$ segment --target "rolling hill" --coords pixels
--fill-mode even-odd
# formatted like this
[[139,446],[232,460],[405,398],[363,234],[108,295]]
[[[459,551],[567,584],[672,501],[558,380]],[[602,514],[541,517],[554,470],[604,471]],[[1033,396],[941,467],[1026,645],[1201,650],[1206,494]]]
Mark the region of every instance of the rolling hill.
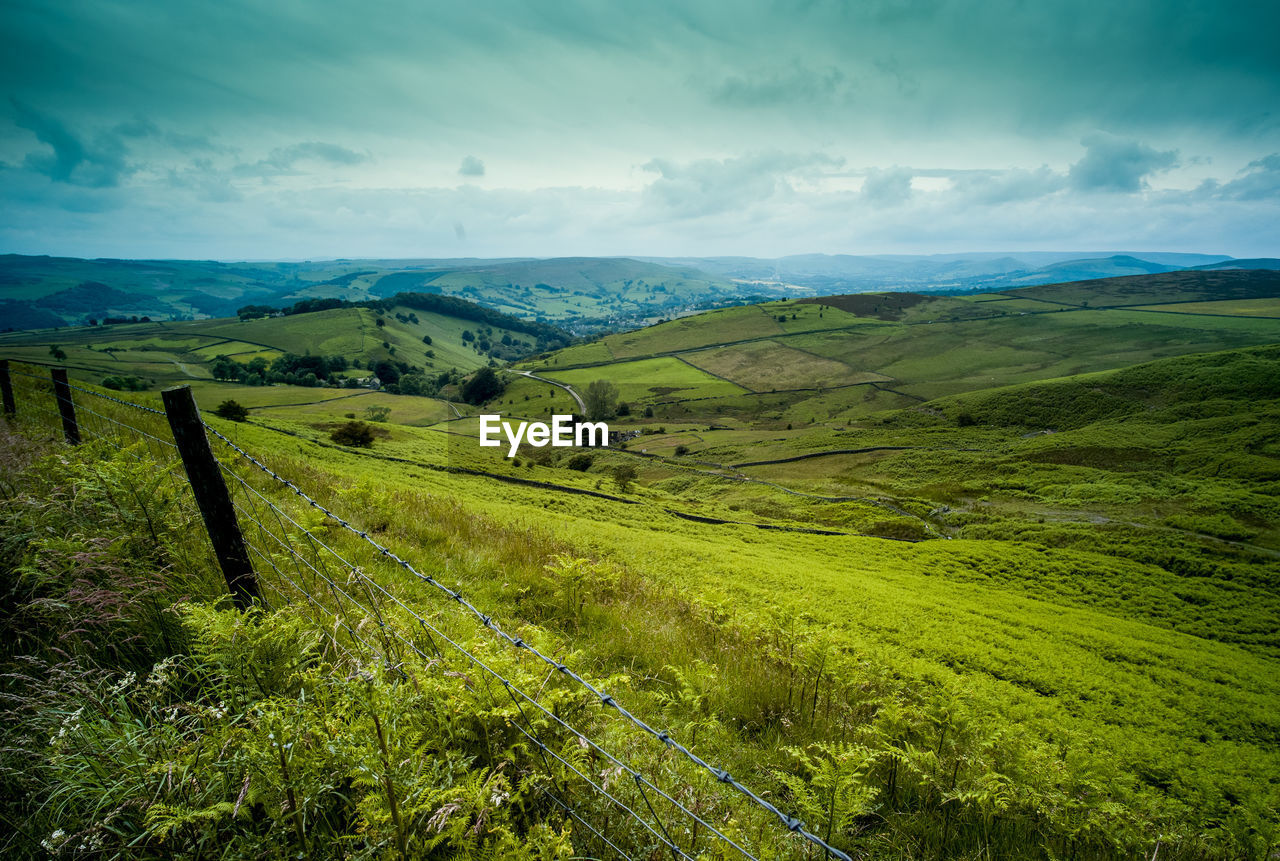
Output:
[[[203,405],[232,396],[249,408],[248,422],[208,421],[424,570],[439,571],[527,638],[557,636],[659,725],[675,722],[697,750],[796,804],[824,776],[875,799],[875,814],[831,824],[839,846],[857,855],[889,846],[950,846],[940,857],[1144,857],[1179,858],[1265,857],[1280,835],[1275,809],[1280,702],[1280,507],[1280,274],[1238,269],[1155,273],[953,297],[900,292],[797,298],[708,311],[520,360],[486,410],[532,420],[576,409],[569,393],[606,379],[629,410],[609,420],[630,439],[589,453],[521,445],[514,458],[476,444],[476,417],[439,399],[357,389],[194,381]],[[55,335],[77,380],[92,385],[110,368],[180,380],[229,352],[236,360],[305,352],[381,361],[488,363],[462,332],[479,324],[403,305],[381,311],[352,306],[279,317],[127,325],[0,336],[0,355],[46,361]],[[371,449],[342,446],[330,435],[339,421],[385,410]],[[491,332],[529,341],[524,321]]]

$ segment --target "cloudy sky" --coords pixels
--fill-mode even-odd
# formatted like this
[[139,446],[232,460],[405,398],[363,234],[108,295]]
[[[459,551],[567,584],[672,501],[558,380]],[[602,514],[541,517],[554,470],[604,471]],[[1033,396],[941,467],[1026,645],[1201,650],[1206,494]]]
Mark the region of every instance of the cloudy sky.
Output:
[[1158,250],[1280,257],[1280,6],[1270,0],[738,0],[485,2],[285,0],[204,3],[0,0],[4,50],[0,54],[0,252],[101,256],[241,259],[347,257],[913,253],[1003,250]]

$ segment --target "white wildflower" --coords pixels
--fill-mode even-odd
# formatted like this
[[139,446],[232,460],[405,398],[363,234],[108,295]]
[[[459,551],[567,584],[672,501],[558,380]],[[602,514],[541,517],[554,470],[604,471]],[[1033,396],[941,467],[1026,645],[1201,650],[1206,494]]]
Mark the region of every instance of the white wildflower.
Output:
[[112,696],[119,694],[136,681],[136,673],[130,670],[122,677],[120,681],[111,687],[108,694]]
[[146,680],[147,684],[159,687],[165,685],[169,680],[169,671],[177,660],[176,656],[169,656],[153,666],[151,671]]
[[66,833],[61,829],[57,829],[46,839],[41,841],[41,845],[48,851],[52,852],[56,852],[61,845],[67,838]]

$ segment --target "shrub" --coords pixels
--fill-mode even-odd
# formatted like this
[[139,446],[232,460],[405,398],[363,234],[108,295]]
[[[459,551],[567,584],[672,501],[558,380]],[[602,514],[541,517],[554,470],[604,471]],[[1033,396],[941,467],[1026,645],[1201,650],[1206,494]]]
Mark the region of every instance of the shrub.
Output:
[[369,425],[362,421],[349,421],[331,432],[330,437],[332,441],[341,445],[355,447],[372,447],[373,441],[373,432]]
[[248,418],[248,409],[234,400],[229,399],[220,403],[214,412],[218,416],[222,418],[238,422],[245,422]]
[[594,460],[592,455],[585,453],[577,453],[570,457],[567,461],[565,465],[568,469],[585,472],[590,468]]
[[372,405],[365,408],[364,413],[367,420],[375,422],[383,422],[387,421],[390,411],[390,407],[381,405]]
[[635,466],[630,464],[622,464],[614,467],[612,471],[614,481],[617,488],[620,492],[626,492],[638,476]]
[[117,376],[113,375],[105,377],[102,381],[103,387],[114,390],[123,391],[144,391],[148,388],[148,384],[141,379],[135,376]]

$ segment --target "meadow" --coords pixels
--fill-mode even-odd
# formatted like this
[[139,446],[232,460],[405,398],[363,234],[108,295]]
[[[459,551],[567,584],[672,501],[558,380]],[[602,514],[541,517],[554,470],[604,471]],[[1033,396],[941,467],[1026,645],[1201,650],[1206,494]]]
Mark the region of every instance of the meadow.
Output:
[[[373,392],[195,381],[208,423],[424,571],[436,572],[491,613],[610,680],[639,710],[796,810],[853,856],[895,858],[1268,858],[1280,843],[1280,501],[1280,321],[1245,315],[1169,314],[1101,305],[1158,296],[1163,285],[1107,286],[1089,306],[1026,313],[1024,292],[924,300],[864,297],[844,303],[786,302],[704,313],[516,364],[581,391],[597,378],[611,381],[632,412],[610,422],[639,436],[572,464],[573,451],[523,447],[514,459],[476,445],[476,407],[455,410],[441,400]],[[573,407],[566,391],[508,372],[509,386],[483,409],[536,419]],[[761,857],[803,857],[800,850],[671,765],[718,822],[738,821]],[[502,839],[555,842],[538,827],[568,822],[530,800],[531,820],[494,810],[494,842],[477,848],[461,827],[449,837],[451,852],[494,852]],[[369,406],[389,407],[369,448],[342,446],[330,436],[335,425]],[[437,612],[430,595],[396,566],[370,559],[367,569],[417,612]],[[188,833],[249,839],[246,824],[227,814],[240,787],[232,780],[205,803],[224,805],[215,826],[184,819]],[[534,774],[531,750],[473,746],[480,773]],[[255,486],[319,535],[344,547],[346,538],[269,481]],[[118,355],[146,357],[150,346],[182,360],[207,342],[147,341],[161,333],[139,329]],[[450,688],[450,703],[471,702],[495,739],[518,714]],[[65,482],[55,457],[11,471],[23,481]],[[248,422],[223,421],[206,412],[225,396],[251,407]],[[64,337],[74,378],[94,385],[98,367],[74,370],[92,351]],[[298,847],[284,814],[256,838]],[[389,814],[367,814],[365,828],[394,842]],[[569,827],[565,853],[591,853],[582,833]],[[320,623],[282,617],[270,623],[299,634]],[[411,814],[422,830],[447,796]],[[351,819],[325,813],[324,827],[339,833]],[[198,644],[224,620],[183,634]],[[407,720],[385,697],[385,720]],[[388,624],[413,623],[388,604]],[[311,749],[308,769],[331,768]],[[143,516],[122,525],[145,536]]]

